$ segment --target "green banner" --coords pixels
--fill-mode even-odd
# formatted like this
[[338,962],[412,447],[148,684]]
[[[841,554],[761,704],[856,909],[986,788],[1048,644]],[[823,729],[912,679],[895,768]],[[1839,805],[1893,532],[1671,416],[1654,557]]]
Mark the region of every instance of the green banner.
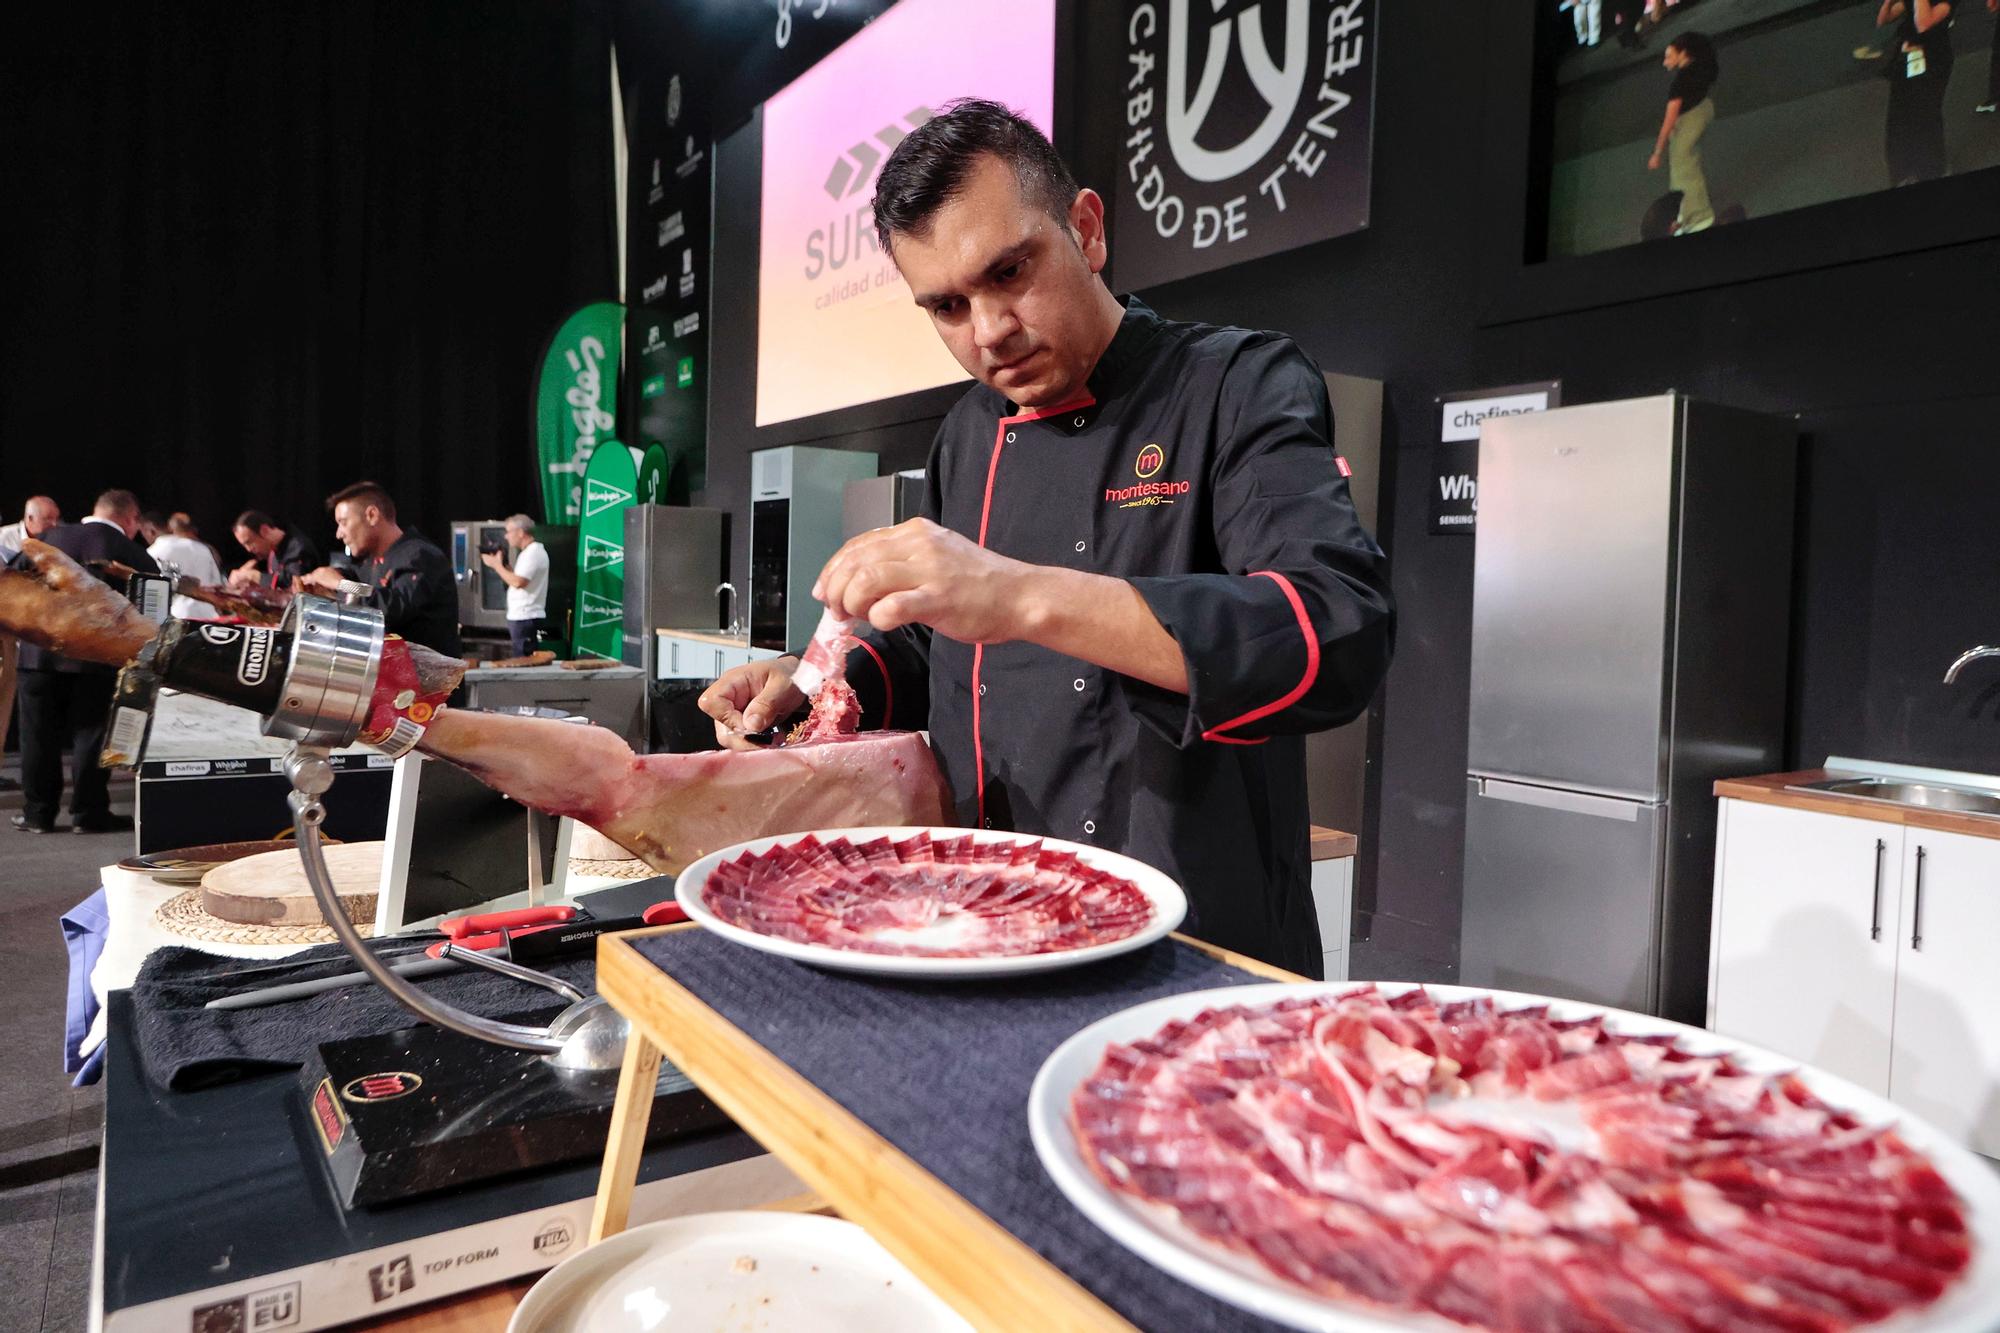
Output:
[[605,439],[590,458],[584,478],[579,529],[577,599],[573,655],[617,659],[621,657],[624,572],[624,513],[638,497],[638,474],[633,451],[615,440]]
[[536,451],[542,482],[543,520],[556,525],[577,525],[582,515],[585,473],[598,448],[616,433],[617,379],[625,307],[613,302],[598,302],[578,309],[559,326],[543,359],[536,397]]
[[661,443],[653,442],[646,447],[639,467],[637,493],[638,503],[660,505],[669,503],[668,496],[669,465],[667,451]]

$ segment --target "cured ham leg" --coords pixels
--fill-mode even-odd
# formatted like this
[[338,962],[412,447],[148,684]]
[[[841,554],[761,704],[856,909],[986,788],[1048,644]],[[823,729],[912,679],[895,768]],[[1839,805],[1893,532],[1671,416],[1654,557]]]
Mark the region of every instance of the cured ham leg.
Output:
[[417,748],[464,768],[485,783],[538,810],[571,817],[602,832],[658,870],[672,874],[706,853],[750,838],[812,829],[883,825],[935,825],[947,822],[948,790],[930,748],[918,732],[877,732],[756,751],[635,755],[620,737],[604,729],[552,720],[446,709],[436,716]]
[[[707,852],[745,839],[785,832],[855,825],[932,825],[944,822],[950,801],[942,775],[923,736],[912,732],[849,735],[755,752],[635,755],[621,738],[600,727],[438,706],[463,673],[463,664],[392,637],[386,646],[362,740],[399,753],[413,740],[420,751],[457,765],[524,805],[585,822],[662,871],[675,872]],[[0,629],[84,660],[124,666],[160,631],[117,592],[44,543],[25,543],[25,568],[0,570]],[[189,638],[176,627],[159,650],[165,684],[176,686],[174,638]],[[215,687],[196,691],[240,705],[249,701]]]
[[0,629],[24,640],[80,660],[120,666],[130,661],[160,629],[119,593],[54,547],[31,538],[24,541],[15,566],[0,570]]

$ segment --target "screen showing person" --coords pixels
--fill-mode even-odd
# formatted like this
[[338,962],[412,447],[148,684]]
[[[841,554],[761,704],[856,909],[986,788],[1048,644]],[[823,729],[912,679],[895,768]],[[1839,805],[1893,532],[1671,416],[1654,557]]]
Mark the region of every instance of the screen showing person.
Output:
[[1550,0],[1537,31],[1554,85],[1546,258],[1582,255],[1649,240],[1672,240],[1725,224],[2000,165],[2000,118],[1991,115],[2000,96],[1999,0]]

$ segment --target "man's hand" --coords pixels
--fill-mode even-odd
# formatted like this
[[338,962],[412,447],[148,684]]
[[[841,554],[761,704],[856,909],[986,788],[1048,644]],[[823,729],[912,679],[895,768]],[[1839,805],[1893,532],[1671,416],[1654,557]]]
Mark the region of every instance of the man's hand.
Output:
[[1648,163],[1649,170],[1658,170],[1662,165],[1662,154],[1656,150],[1649,156]]
[[330,566],[323,566],[308,572],[301,573],[295,581],[296,585],[328,595],[337,595],[339,584],[348,578],[339,570]]
[[227,577],[227,586],[233,590],[257,586],[262,582],[263,570],[257,561],[253,559],[241,566],[230,571]]
[[788,656],[751,662],[727,671],[699,696],[698,706],[715,721],[716,738],[725,748],[743,750],[762,748],[744,738],[746,733],[763,732],[804,705],[805,697],[791,682],[799,663],[797,658]]
[[482,564],[488,568],[497,571],[502,570],[505,566],[504,558],[497,552],[481,552],[479,558]]
[[812,594],[838,616],[865,621],[883,632],[911,623],[924,623],[947,637],[966,643],[1001,643],[1025,637],[1030,609],[1028,603],[1036,567],[990,552],[964,537],[924,518],[861,534],[844,545],[825,566]]

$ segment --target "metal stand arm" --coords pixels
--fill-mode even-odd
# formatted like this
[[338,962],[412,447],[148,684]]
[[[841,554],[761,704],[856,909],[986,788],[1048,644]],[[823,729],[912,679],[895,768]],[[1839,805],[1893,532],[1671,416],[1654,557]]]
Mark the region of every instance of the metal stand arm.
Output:
[[389,968],[365,943],[340,902],[322,852],[319,830],[326,814],[320,798],[331,786],[334,774],[323,748],[297,743],[286,758],[286,771],[294,790],[290,796],[299,851],[310,886],[325,921],[362,971],[402,1004],[431,1024],[491,1043],[547,1055],[563,1052],[569,1034],[557,1035],[548,1030],[507,1023],[470,1014],[427,995]]

